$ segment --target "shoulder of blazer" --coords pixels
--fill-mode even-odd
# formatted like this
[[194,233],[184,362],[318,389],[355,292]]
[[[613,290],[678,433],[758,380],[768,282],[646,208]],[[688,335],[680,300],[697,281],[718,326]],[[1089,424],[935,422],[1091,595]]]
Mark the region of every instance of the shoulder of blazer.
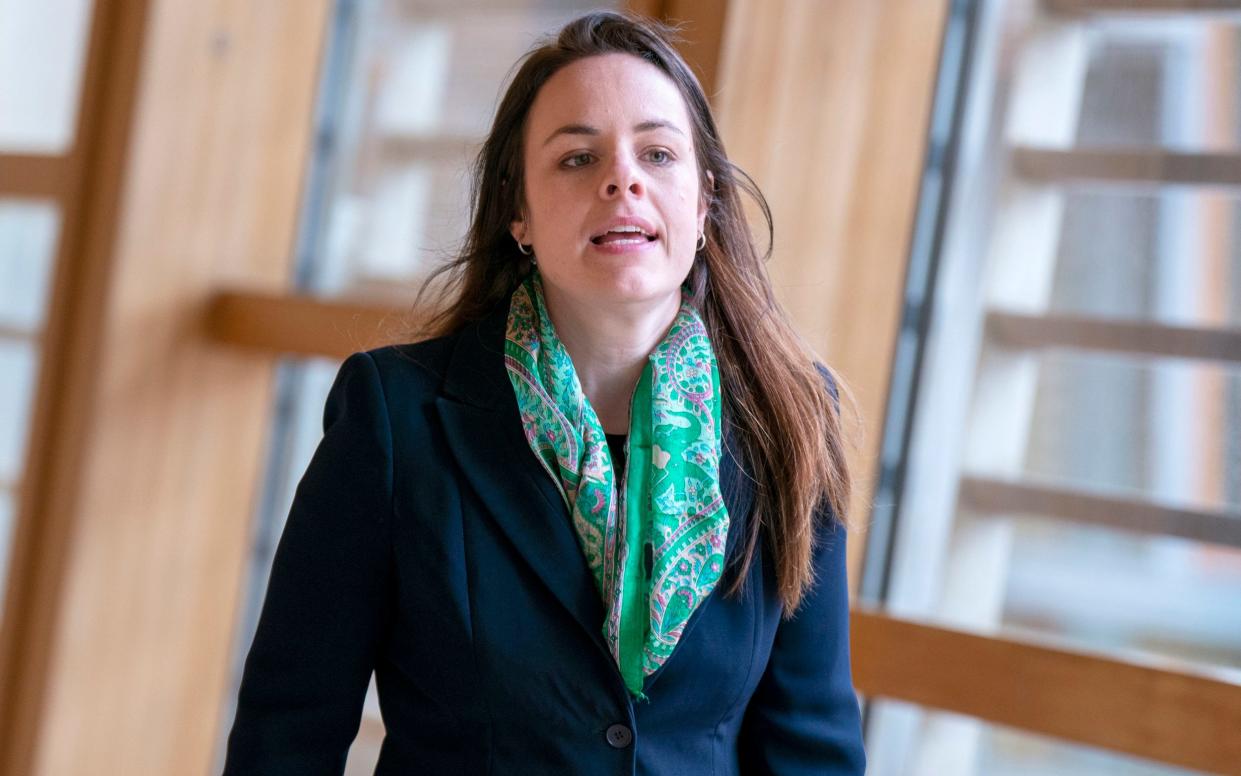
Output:
[[445,336],[413,343],[395,344],[372,349],[366,352],[374,361],[384,386],[399,386],[403,394],[424,395],[431,400],[440,390],[458,334]]
[[383,384],[389,389],[388,397],[431,401],[440,396],[483,406],[490,406],[507,389],[507,378],[504,366],[504,337],[508,305],[499,305],[496,309],[480,320],[469,323],[451,334],[419,342],[384,346],[367,351],[375,362]]

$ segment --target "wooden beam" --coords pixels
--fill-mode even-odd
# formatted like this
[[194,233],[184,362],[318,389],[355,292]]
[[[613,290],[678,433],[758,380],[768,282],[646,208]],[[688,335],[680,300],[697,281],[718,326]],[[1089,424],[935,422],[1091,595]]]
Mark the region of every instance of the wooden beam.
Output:
[[723,43],[731,0],[665,0],[663,12],[667,21],[684,23],[682,30],[683,41],[679,47],[679,51],[695,72],[705,93],[712,104],[716,104],[716,93],[720,87],[719,76],[721,58],[724,54]]
[[469,165],[482,143],[483,138],[463,135],[436,135],[420,137],[401,135],[386,135],[379,139],[379,148],[385,164],[400,164],[416,159],[420,161],[427,160],[449,162],[456,166],[464,167]]
[[866,696],[896,699],[979,718],[997,724],[1184,767],[1218,773],[1241,775],[1241,685],[1186,667],[1123,661],[1095,654],[988,635],[975,634],[893,618],[874,611],[856,608],[852,615],[852,663],[856,687]]
[[961,479],[958,497],[961,506],[975,512],[998,514],[1027,514],[1073,522],[1107,526],[1152,535],[1174,536],[1196,541],[1241,548],[1241,512],[1234,510],[1217,510],[1186,508],[1158,502],[1092,493],[1082,490],[1017,481],[1007,481],[967,475]]
[[32,178],[56,179],[39,184],[47,194],[59,197],[60,230],[42,340],[38,386],[35,392],[22,487],[18,499],[0,634],[0,774],[38,774],[36,759],[49,704],[49,688],[57,683],[53,663],[64,608],[62,597],[73,538],[75,504],[80,495],[85,433],[98,366],[97,338],[110,265],[134,100],[140,71],[140,55],[148,14],[148,0],[120,0],[95,4],[91,18],[72,151],[64,158],[38,162],[11,156],[7,173],[16,180],[12,193]]
[[1234,0],[1044,0],[1044,5],[1050,13],[1074,16],[1087,15],[1179,15],[1193,14],[1195,17],[1205,15],[1221,15],[1234,18],[1241,14],[1241,3]]
[[38,343],[41,338],[39,333],[26,328],[0,324],[0,339],[9,340],[20,340]]
[[355,351],[364,350],[398,339],[400,333],[410,325],[411,318],[407,310],[370,303],[320,299],[305,296],[247,291],[226,291],[215,294],[208,303],[206,321],[208,336],[220,343],[272,353],[306,356],[322,356],[342,359]]
[[1015,171],[1027,180],[1064,185],[1099,183],[1156,186],[1175,184],[1233,187],[1241,187],[1241,153],[1215,152],[1180,152],[1146,149],[1079,149],[1065,150],[1025,147],[1017,147],[1012,150],[1012,163]]
[[1113,321],[1070,315],[1042,316],[1002,312],[989,312],[986,324],[988,333],[998,345],[1017,349],[1068,348],[1150,356],[1241,363],[1241,329],[1192,327],[1146,322]]
[[321,53],[333,3],[328,0],[192,4],[171,0],[120,0],[95,4],[97,19],[79,114],[90,124],[76,136],[89,153],[80,216],[65,218],[77,235],[58,261],[46,364],[41,371],[31,486],[18,533],[6,628],[5,676],[13,683],[0,698],[5,750],[0,772],[33,776],[210,772],[233,688],[233,651],[251,547],[253,515],[270,425],[274,363],[265,356],[221,348],[203,335],[202,309],[213,291],[228,282],[280,288],[290,277],[302,183],[313,140],[313,108]]
[[64,199],[68,194],[75,167],[74,160],[64,156],[51,156],[8,154],[0,153],[0,196],[9,197]]
[[624,0],[623,7],[630,11],[657,19],[663,19],[665,15],[665,8],[670,0]]
[[[847,412],[849,465],[856,477],[849,515],[863,526],[873,497],[892,362],[904,298],[908,254],[922,176],[930,116],[949,1],[849,0],[804,3],[793,0],[730,0],[716,107],[720,131],[731,159],[755,179],[774,213],[775,243],[768,269],[779,299],[809,346],[841,373],[856,402],[857,413]],[[866,538],[860,529],[849,543],[851,584],[856,588]],[[754,208],[748,210],[762,251],[768,238]]]

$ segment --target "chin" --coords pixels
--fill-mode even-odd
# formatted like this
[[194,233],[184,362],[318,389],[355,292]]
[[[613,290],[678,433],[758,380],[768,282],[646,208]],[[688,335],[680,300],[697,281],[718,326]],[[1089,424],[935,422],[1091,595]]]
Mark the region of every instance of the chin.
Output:
[[670,296],[679,296],[681,281],[662,273],[656,274],[636,268],[616,272],[597,287],[602,301],[634,303],[645,302],[655,302]]

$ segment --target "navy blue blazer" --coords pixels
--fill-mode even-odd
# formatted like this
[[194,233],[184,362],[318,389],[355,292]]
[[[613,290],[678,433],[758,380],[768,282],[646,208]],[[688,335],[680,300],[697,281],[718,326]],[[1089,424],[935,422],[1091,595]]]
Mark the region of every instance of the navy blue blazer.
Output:
[[[450,337],[352,354],[342,365],[326,401],[323,437],[299,485],[274,559],[264,605],[245,665],[226,753],[225,776],[342,774],[373,670],[386,733],[375,774],[589,774],[689,776],[693,774],[853,775],[865,772],[860,717],[850,671],[844,530],[822,519],[814,560],[819,580],[794,618],[782,622],[771,553],[764,540],[741,599],[723,597],[736,565],[693,613],[672,656],[644,684],[649,703],[633,702],[600,633],[605,613],[561,496],[525,441],[502,358],[506,308]],[[720,478],[731,520],[726,553],[734,561],[751,512],[752,494],[726,431]]]

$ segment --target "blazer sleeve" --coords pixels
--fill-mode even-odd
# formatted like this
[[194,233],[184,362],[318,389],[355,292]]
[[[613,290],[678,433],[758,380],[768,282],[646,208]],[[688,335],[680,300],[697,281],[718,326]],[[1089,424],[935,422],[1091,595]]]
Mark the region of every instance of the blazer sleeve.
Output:
[[367,353],[355,353],[343,362],[328,395],[324,415],[324,435],[300,481],[276,551],[256,633],[245,662],[234,721],[227,742],[224,775],[343,774],[349,748],[358,730],[366,693],[389,612],[392,568],[389,533],[392,497],[392,442],[386,405],[375,362]]
[[[812,555],[816,581],[794,616],[779,623],[766,670],[747,708],[738,745],[743,773],[782,776],[859,776],[865,772],[866,760],[863,745],[860,710],[852,681],[849,640],[849,611],[846,556],[846,531],[825,505],[815,516],[816,545]],[[834,403],[839,409],[837,386],[820,366]]]

